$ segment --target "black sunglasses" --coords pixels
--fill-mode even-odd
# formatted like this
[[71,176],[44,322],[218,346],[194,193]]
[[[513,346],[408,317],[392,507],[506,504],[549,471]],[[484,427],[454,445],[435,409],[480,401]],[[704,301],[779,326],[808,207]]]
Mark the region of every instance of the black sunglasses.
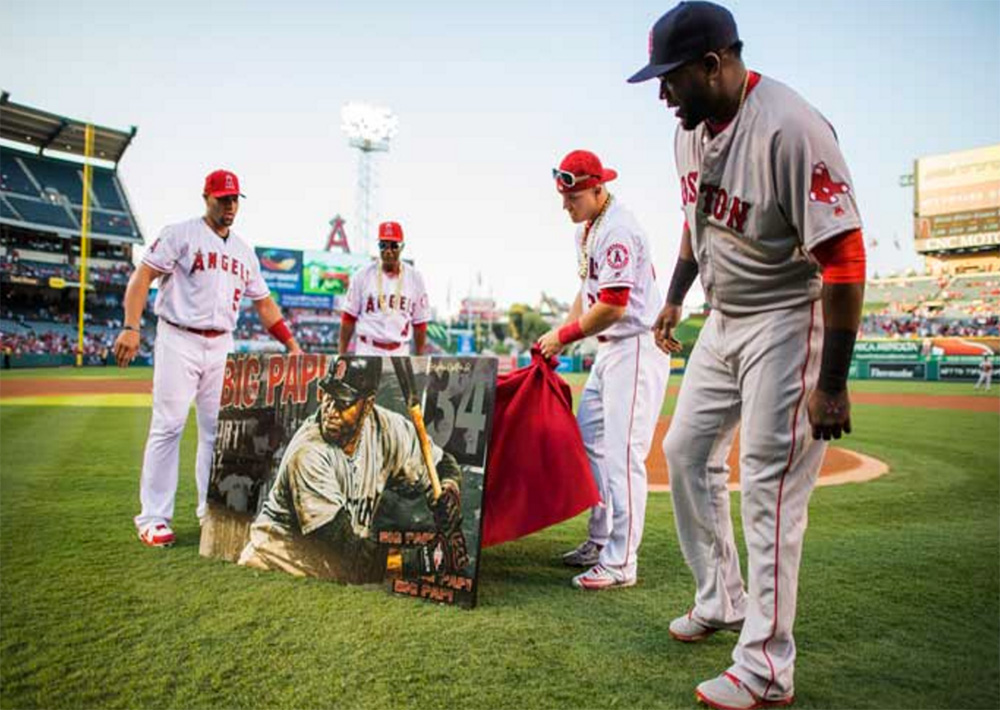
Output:
[[398,250],[402,248],[402,243],[394,241],[380,240],[378,244],[380,250]]

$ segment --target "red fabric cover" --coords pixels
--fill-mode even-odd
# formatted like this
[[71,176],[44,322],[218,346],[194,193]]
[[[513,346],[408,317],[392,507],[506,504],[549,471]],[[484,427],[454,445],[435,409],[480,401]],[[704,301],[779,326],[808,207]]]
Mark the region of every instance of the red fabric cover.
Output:
[[604,288],[599,290],[599,301],[606,304],[616,306],[627,306],[629,301],[630,287],[617,287],[615,288]]
[[427,321],[422,323],[414,324],[413,326],[414,332],[425,332],[427,329]]
[[556,360],[547,361],[533,348],[531,365],[498,377],[492,435],[485,482],[482,544],[484,548],[519,538],[575,516],[599,502],[599,495],[573,412],[570,386],[555,372]]
[[833,237],[821,243],[810,252],[823,267],[823,279],[825,283],[833,284],[854,283],[863,283],[866,278],[866,254],[861,230],[856,229]]
[[357,321],[356,317],[346,312],[342,312],[342,316],[341,321],[342,325],[348,325],[353,324]]

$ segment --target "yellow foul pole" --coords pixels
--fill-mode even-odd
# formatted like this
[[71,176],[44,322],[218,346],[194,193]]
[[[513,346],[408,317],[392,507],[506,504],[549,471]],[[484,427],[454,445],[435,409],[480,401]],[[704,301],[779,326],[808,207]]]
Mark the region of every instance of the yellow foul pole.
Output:
[[83,174],[83,193],[81,223],[81,239],[79,271],[78,341],[76,359],[76,366],[81,367],[83,363],[84,337],[84,319],[86,290],[88,278],[87,263],[89,248],[90,214],[90,195],[92,180],[92,171],[91,160],[93,155],[94,133],[93,125],[87,124],[85,130],[85,147],[84,154],[85,160]]

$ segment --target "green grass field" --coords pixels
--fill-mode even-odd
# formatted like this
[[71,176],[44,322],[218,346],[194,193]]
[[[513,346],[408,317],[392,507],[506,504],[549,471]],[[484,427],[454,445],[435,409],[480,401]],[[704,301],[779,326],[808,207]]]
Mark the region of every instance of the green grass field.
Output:
[[[638,587],[593,595],[572,590],[558,556],[584,536],[585,517],[483,553],[479,608],[468,612],[389,596],[379,591],[255,572],[199,556],[192,469],[195,443],[193,416],[184,439],[176,531],[180,542],[171,550],[148,550],[137,542],[130,518],[136,512],[138,472],[149,416],[148,409],[0,406],[0,704],[3,708],[482,707],[534,708],[693,707],[693,686],[727,668],[734,635],[720,634],[694,647],[670,641],[666,625],[690,604],[693,586],[678,549],[669,494],[651,494]],[[799,593],[797,691],[799,708],[998,708],[1000,699],[1000,414],[857,405],[851,447],[889,462],[891,474],[870,483],[817,489],[813,497]],[[859,383],[856,389],[951,394],[971,394],[971,385],[915,385],[908,383]]]

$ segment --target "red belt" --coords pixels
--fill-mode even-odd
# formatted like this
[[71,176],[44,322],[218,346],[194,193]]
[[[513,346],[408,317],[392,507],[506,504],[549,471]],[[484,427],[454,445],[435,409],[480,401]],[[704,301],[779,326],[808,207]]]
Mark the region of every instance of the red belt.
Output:
[[374,347],[385,350],[395,350],[403,343],[399,342],[393,342],[370,340],[365,336],[359,336],[360,340],[363,342],[372,344]]
[[177,324],[165,319],[161,320],[176,328],[208,338],[213,338],[225,335],[228,331],[221,330],[199,329]]

